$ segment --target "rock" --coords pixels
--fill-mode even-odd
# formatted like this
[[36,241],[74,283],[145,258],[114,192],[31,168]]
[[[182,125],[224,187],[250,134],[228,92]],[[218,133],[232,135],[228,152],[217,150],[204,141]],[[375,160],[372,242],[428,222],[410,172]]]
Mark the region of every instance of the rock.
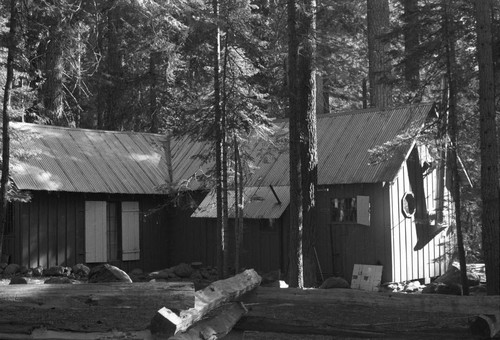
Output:
[[88,283],[109,282],[125,282],[132,283],[132,281],[128,274],[122,270],[114,266],[107,264],[103,264],[95,267],[91,269],[88,278]]
[[130,275],[139,276],[143,275],[143,270],[139,268],[136,268],[134,269],[129,273]]
[[436,289],[436,293],[438,294],[455,295],[463,295],[462,286],[459,284],[449,284],[449,285],[440,283],[442,284],[437,285]]
[[72,284],[73,282],[68,277],[64,276],[60,276],[58,277],[52,277],[48,279],[43,283],[47,284]]
[[172,269],[171,268],[167,268],[162,270],[154,272],[153,272],[149,274],[149,278],[156,279],[164,279],[175,278],[176,276]]
[[281,274],[280,270],[278,269],[279,270],[274,270],[266,273],[261,276],[262,277],[261,284],[262,286],[266,286],[272,283],[278,282],[278,287]]
[[52,266],[51,268],[45,269],[43,274],[46,276],[69,276],[71,273],[71,268],[62,266]]
[[190,279],[195,280],[202,280],[203,278],[203,277],[200,272],[201,271],[195,270],[197,271],[194,271],[190,277]]
[[80,263],[73,266],[72,269],[73,274],[78,277],[86,277],[88,276],[90,272],[90,268],[89,267],[85,265]]
[[348,282],[343,278],[339,277],[331,277],[329,278],[328,278],[323,282],[319,288],[322,289],[342,288],[348,288],[350,287]]
[[[457,263],[453,263],[444,274],[437,278],[434,282],[439,283],[443,283],[447,285],[461,285],[461,271]],[[476,273],[471,271],[467,271],[468,286],[478,286],[480,282],[480,276]]]
[[13,275],[19,272],[20,268],[21,267],[17,264],[9,264],[4,270],[3,274],[6,275]]
[[32,275],[38,277],[43,275],[44,269],[42,266],[39,266],[32,269]]
[[4,270],[8,265],[8,263],[3,262],[1,263],[0,264],[0,269]]
[[193,271],[193,269],[189,264],[183,263],[181,263],[176,266],[172,268],[174,274],[181,278],[188,278],[192,275]]
[[422,290],[422,286],[419,281],[412,281],[408,283],[407,283],[404,288],[403,291],[408,292],[415,292],[420,290],[421,288]]
[[192,262],[191,265],[192,268],[195,269],[200,269],[202,266],[202,262]]
[[24,277],[13,277],[10,282],[11,285],[16,284],[27,284],[28,282],[26,278]]

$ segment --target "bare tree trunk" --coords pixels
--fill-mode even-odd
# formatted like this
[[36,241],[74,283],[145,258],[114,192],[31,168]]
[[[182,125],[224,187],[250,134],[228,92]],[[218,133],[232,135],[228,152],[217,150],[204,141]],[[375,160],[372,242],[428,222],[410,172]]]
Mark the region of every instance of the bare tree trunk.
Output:
[[10,91],[13,83],[14,59],[15,52],[17,47],[16,34],[18,27],[16,1],[12,0],[10,2],[10,22],[9,41],[6,70],[6,81],[4,91],[3,103],[2,120],[2,163],[0,185],[0,256],[2,255],[3,249],[3,242],[6,223],[7,200],[7,190],[9,175],[10,153],[9,120]]
[[316,276],[317,270],[315,252],[316,203],[315,199],[317,182],[317,168],[318,164],[317,151],[316,110],[316,76],[315,53],[316,46],[315,39],[315,22],[316,0],[305,0],[302,5],[302,10],[299,17],[298,30],[299,41],[298,74],[298,90],[297,94],[300,120],[299,124],[302,138],[300,138],[302,194],[303,228],[302,237],[303,267],[304,287],[314,287],[317,280]]
[[389,4],[388,0],[367,0],[368,45],[369,75],[370,103],[372,107],[384,108],[392,105],[392,85],[390,85],[391,71],[390,61],[388,57],[388,44],[383,36],[389,30]]
[[486,265],[487,291],[488,295],[500,295],[500,248],[499,189],[498,149],[497,130],[495,116],[495,99],[492,36],[492,12],[493,2],[489,0],[475,0],[476,13],[477,47],[479,70],[479,93],[481,160],[481,188],[482,210],[482,233],[484,260]]
[[303,225],[302,206],[302,193],[300,147],[299,143],[300,137],[299,112],[297,100],[296,96],[297,92],[297,81],[298,41],[296,29],[296,4],[295,0],[288,0],[287,6],[288,16],[288,85],[289,107],[289,143],[290,147],[289,156],[290,174],[290,209],[289,244],[288,283],[290,287],[303,287],[303,275],[302,232]]
[[218,20],[219,20],[219,7],[218,0],[213,0],[212,3],[214,16],[216,24],[216,34],[214,48],[215,53],[214,64],[214,102],[215,120],[214,124],[215,132],[215,146],[216,168],[216,190],[217,212],[217,266],[219,279],[223,277],[223,236],[224,238],[223,230],[224,226],[223,222],[222,189],[222,149],[223,145],[222,132],[220,93],[220,32]]
[[229,44],[227,31],[226,31],[225,40],[223,69],[222,92],[221,119],[222,145],[222,206],[223,212],[222,219],[223,227],[222,225],[223,239],[223,277],[225,278],[229,277],[229,265],[230,261],[229,254],[229,250],[230,240],[228,236],[229,234],[229,225],[228,216],[229,212],[228,201],[228,151],[227,128],[227,114],[226,110],[227,106],[227,91],[226,87],[227,81],[227,69],[229,52],[228,50]]
[[158,133],[158,111],[157,98],[158,76],[157,67],[160,61],[161,52],[155,51],[150,51],[149,76],[150,74],[150,101],[149,114],[151,119],[149,131],[153,133]]
[[454,21],[451,0],[445,0],[443,4],[444,8],[444,16],[445,34],[447,54],[447,66],[449,94],[449,132],[451,143],[451,168],[453,183],[453,188],[452,188],[455,206],[455,214],[457,234],[457,243],[460,266],[462,287],[464,295],[469,295],[466,267],[465,250],[464,252],[461,213],[461,196],[458,157],[458,132],[457,89],[457,72],[455,48]]
[[235,250],[234,263],[235,273],[238,273],[240,269],[240,252],[243,235],[243,191],[244,189],[242,173],[243,175],[240,153],[239,148],[239,144],[235,135],[234,138],[234,198],[235,220],[235,226],[234,230],[235,240]]

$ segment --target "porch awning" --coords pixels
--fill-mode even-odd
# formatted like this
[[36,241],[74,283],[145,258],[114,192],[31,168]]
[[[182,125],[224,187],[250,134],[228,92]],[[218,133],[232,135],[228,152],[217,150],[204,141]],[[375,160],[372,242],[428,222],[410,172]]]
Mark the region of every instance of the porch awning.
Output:
[[[243,197],[244,201],[243,213],[245,218],[258,219],[279,219],[289,204],[290,199],[289,194],[289,186],[267,186],[265,187],[248,187],[244,188],[244,193]],[[216,191],[212,190],[204,199],[199,206],[191,216],[197,218],[217,218],[216,199]],[[229,218],[235,218],[234,195],[234,191],[228,191]]]

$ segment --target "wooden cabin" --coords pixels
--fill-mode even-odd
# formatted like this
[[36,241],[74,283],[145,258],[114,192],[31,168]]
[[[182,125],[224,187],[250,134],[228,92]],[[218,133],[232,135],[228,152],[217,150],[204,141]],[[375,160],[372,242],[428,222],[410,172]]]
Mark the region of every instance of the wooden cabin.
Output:
[[[355,264],[383,265],[382,280],[398,282],[419,279],[427,282],[432,278],[443,274],[447,267],[453,244],[449,204],[450,197],[445,184],[445,162],[431,155],[430,148],[417,142],[415,137],[428,122],[437,117],[432,104],[421,104],[383,110],[369,109],[318,116],[318,177],[316,247],[322,277],[341,276],[349,280]],[[246,267],[255,267],[265,271],[277,269],[287,272],[288,246],[288,224],[289,182],[288,151],[270,152],[265,159],[257,162],[257,169],[247,183],[245,210],[245,230],[243,238],[242,265]],[[212,193],[206,197],[191,217],[205,219],[208,226],[214,230],[215,200]],[[391,141],[397,141],[394,146],[381,153],[376,160],[368,151]],[[287,122],[280,122],[280,129],[287,130]],[[257,146],[255,151],[265,148]]]

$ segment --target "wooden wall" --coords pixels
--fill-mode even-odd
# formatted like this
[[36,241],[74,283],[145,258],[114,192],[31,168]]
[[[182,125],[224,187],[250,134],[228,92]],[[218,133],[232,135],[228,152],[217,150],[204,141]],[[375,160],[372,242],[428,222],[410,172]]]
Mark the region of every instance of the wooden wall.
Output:
[[119,200],[140,201],[140,241],[141,253],[140,260],[134,261],[120,261],[111,263],[127,271],[138,268],[148,271],[165,268],[168,263],[168,246],[169,238],[167,213],[164,209],[152,214],[150,210],[155,208],[162,203],[162,198],[158,196],[128,195],[98,195],[71,193],[32,192],[32,202],[26,203],[13,202],[13,237],[10,238],[8,247],[11,257],[9,261],[32,268],[39,266],[48,267],[56,265],[71,266],[78,263],[85,263],[85,241],[84,232],[85,200],[121,201]]
[[[378,264],[384,266],[383,279],[388,279],[387,267],[391,262],[389,218],[389,201],[388,192],[381,182],[376,184],[353,184],[322,187],[318,191],[318,212],[316,248],[320,264],[324,277],[337,276],[343,277],[350,282],[354,264]],[[359,196],[370,196],[370,226],[353,223],[333,223],[331,217],[331,199],[336,198],[346,198]]]
[[[451,210],[446,208],[451,203],[449,194],[445,189],[445,208],[443,225],[448,227],[436,236],[421,250],[415,251],[414,248],[418,241],[416,230],[415,217],[407,218],[402,214],[401,199],[404,193],[414,190],[410,184],[408,166],[405,162],[398,176],[390,187],[389,194],[393,207],[391,211],[390,222],[392,261],[390,281],[398,282],[420,279],[428,282],[434,277],[441,275],[446,271],[453,242],[447,232],[451,222]],[[424,176],[424,191],[427,208],[430,214],[434,214],[437,204],[437,169]],[[430,156],[424,148],[420,148],[420,159],[429,159]]]

